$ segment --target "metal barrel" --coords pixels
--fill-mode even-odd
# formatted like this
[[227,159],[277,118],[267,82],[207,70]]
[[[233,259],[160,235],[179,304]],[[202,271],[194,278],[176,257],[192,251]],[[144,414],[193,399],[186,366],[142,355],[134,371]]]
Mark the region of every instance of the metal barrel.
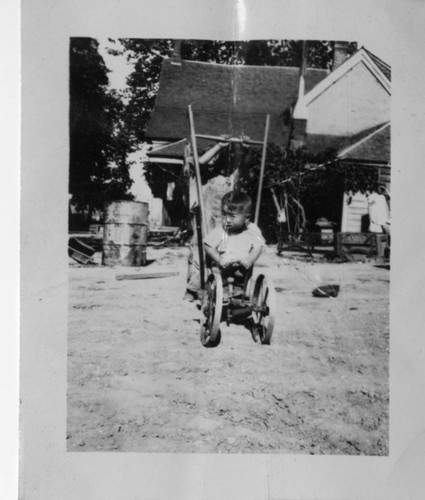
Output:
[[131,267],[146,266],[146,253],[148,229],[149,207],[148,203],[129,201],[115,201],[109,203],[105,208],[105,216],[104,227],[102,264],[109,266],[113,266],[118,265]]

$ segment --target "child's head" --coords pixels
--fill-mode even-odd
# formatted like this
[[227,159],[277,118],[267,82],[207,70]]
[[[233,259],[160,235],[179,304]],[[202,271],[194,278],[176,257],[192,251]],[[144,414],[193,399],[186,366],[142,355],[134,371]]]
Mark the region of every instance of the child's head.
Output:
[[250,196],[243,192],[237,191],[233,191],[226,194],[222,199],[221,206],[222,206],[223,228],[230,232],[236,232],[244,230],[251,216],[252,205],[252,201]]

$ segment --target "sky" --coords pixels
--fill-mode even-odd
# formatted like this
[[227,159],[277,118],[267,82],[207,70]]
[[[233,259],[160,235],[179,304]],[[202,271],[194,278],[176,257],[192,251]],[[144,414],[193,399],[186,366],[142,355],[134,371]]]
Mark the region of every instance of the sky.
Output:
[[105,38],[98,38],[99,46],[99,52],[104,59],[107,68],[111,70],[111,73],[109,73],[110,87],[117,90],[123,90],[126,86],[126,78],[132,70],[132,65],[127,62],[125,56],[115,56],[108,54],[107,49],[109,47],[117,48],[116,44],[112,44]]
[[371,37],[367,38],[362,38],[357,41],[359,49],[362,45],[363,46],[375,55],[381,59],[388,64],[391,65],[392,61],[392,44],[388,42],[388,38],[384,37],[380,39],[375,36]]

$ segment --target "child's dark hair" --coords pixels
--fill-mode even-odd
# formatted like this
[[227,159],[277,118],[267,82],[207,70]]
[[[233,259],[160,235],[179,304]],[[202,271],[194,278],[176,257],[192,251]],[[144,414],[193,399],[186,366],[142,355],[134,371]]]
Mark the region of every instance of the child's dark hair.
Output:
[[242,213],[247,215],[251,215],[252,209],[252,200],[250,196],[246,193],[242,191],[232,191],[223,196],[221,203],[221,208],[227,207],[230,211],[238,213]]

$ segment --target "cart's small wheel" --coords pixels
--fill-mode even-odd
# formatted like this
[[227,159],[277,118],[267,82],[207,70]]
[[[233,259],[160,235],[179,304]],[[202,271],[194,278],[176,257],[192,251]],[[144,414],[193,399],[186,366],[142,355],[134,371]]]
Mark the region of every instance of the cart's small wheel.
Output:
[[256,342],[261,342],[261,344],[270,344],[274,326],[275,316],[275,290],[272,281],[262,274],[257,277],[255,283],[252,298],[252,320],[250,328],[253,339]]
[[219,326],[221,321],[223,301],[223,288],[221,276],[218,271],[214,271],[208,278],[205,291],[206,295],[204,300],[203,311],[205,315],[205,320],[201,327],[200,336],[202,344],[206,347],[214,347],[218,346],[221,340],[221,334]]

